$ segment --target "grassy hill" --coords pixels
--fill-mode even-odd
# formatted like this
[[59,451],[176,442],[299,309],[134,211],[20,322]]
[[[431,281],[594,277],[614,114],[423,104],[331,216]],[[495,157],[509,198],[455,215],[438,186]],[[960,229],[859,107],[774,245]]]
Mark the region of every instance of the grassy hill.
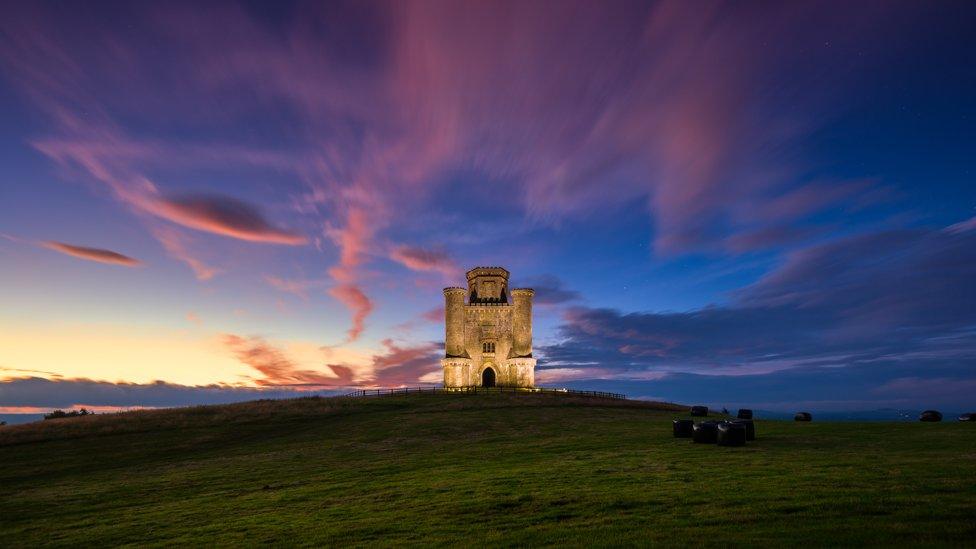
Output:
[[652,543],[684,544],[971,544],[976,534],[976,423],[902,424],[758,422],[759,440],[742,449],[702,445],[671,437],[670,420],[680,414],[653,404],[547,395],[415,395],[353,399],[302,399],[76,418],[0,428],[0,538],[2,546],[156,544],[234,545],[267,544],[519,544],[619,545]]

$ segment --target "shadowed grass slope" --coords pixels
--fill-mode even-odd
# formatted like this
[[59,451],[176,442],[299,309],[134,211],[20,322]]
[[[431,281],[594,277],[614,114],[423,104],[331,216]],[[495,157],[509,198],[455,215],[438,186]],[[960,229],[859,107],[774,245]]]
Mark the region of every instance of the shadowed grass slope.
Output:
[[725,448],[670,438],[670,419],[682,412],[654,404],[548,395],[412,395],[355,399],[300,399],[86,417],[0,428],[0,538],[5,546],[67,545],[260,544],[546,544],[603,545],[660,543],[695,544],[968,544],[976,533],[971,516],[976,495],[976,424],[891,424],[758,422],[759,440],[743,448]]

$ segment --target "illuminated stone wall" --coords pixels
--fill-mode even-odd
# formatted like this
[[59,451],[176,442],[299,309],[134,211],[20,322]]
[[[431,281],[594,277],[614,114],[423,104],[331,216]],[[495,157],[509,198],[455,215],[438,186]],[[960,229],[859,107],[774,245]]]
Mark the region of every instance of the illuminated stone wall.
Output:
[[481,386],[485,369],[490,368],[495,372],[495,385],[509,387],[533,387],[536,361],[532,356],[531,310],[534,293],[531,289],[508,290],[509,271],[499,267],[476,267],[467,273],[468,289],[454,287],[445,289],[445,357],[442,361],[445,387],[462,387]]

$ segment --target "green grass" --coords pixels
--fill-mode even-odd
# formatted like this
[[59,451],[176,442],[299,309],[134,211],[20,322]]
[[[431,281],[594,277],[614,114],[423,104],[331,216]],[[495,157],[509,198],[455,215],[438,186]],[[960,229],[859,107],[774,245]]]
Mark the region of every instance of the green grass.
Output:
[[0,428],[0,546],[209,545],[552,545],[724,545],[732,543],[755,545],[969,545],[976,539],[976,423],[902,424],[757,422],[759,440],[739,449],[696,444],[670,437],[670,421],[677,413],[629,402],[599,401],[549,395],[416,395],[359,399],[306,399],[79,418]]

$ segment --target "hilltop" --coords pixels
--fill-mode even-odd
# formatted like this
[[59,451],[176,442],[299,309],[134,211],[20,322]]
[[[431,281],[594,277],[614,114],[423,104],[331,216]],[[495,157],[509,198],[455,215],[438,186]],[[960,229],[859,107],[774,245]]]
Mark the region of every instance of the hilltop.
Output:
[[447,395],[439,394],[349,399],[300,399],[92,416],[0,428],[0,537],[7,546],[63,545],[282,544],[643,544],[807,543],[814,538],[821,544],[965,544],[976,534],[971,518],[976,492],[976,424],[798,423],[760,420],[758,441],[740,449],[701,445],[670,437],[670,419],[684,413],[672,405],[551,395]]

